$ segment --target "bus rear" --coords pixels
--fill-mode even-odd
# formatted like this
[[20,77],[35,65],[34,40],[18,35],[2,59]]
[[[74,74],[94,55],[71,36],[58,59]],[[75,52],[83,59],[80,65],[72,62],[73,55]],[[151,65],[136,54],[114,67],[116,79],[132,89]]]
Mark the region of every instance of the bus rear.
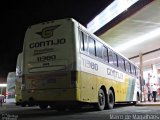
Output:
[[15,83],[16,77],[15,72],[9,72],[7,76],[7,82],[6,95],[6,103],[13,103],[11,102],[15,103]]
[[76,90],[75,77],[75,65],[76,67],[75,58],[75,48],[74,24],[73,19],[60,19],[62,20],[57,20],[46,22],[29,27],[26,32],[23,50],[24,64],[23,70],[24,74],[23,79],[23,99],[27,102],[33,102],[36,104],[40,105],[40,107],[44,107],[46,105],[50,105],[60,103],[65,103],[64,101],[70,102],[76,100],[76,93],[75,88]]

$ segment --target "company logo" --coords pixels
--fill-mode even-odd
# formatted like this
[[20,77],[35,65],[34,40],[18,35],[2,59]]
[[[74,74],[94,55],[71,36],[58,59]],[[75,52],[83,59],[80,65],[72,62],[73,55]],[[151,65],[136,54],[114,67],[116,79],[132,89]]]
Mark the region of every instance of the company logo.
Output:
[[53,36],[53,34],[54,30],[60,26],[61,25],[54,25],[56,26],[52,26],[44,28],[43,28],[41,32],[37,32],[36,34],[41,35],[42,38],[49,38]]

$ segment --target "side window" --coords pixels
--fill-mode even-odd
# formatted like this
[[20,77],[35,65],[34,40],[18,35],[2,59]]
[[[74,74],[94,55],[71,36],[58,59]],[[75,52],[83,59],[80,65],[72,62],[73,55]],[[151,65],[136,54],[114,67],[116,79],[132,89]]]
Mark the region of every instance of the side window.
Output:
[[93,39],[90,37],[88,37],[89,47],[89,54],[96,56],[95,55],[95,43],[94,39]]
[[131,71],[131,66],[129,62],[127,61],[125,61],[126,71],[126,72],[130,73]]
[[131,65],[131,70],[133,75],[137,75],[136,74],[135,66],[133,65]]
[[109,49],[108,50],[109,63],[112,64],[114,63],[114,60],[112,51]]
[[137,78],[137,67],[135,65],[135,75]]
[[139,78],[139,68],[136,67],[136,77]]
[[100,58],[102,58],[102,44],[100,42],[96,41],[96,56]]
[[88,51],[88,45],[87,34],[86,34],[79,30],[79,38],[81,42],[81,50],[86,51]]
[[120,56],[118,56],[118,67],[124,70],[125,70],[125,63],[124,59]]
[[113,52],[114,64],[114,65],[118,67],[117,55],[114,53]]
[[104,45],[103,48],[103,60],[108,62],[108,50]]
[[115,65],[113,66],[117,66],[117,56],[112,50],[108,49],[109,62],[109,63]]
[[133,65],[131,63],[131,72],[129,73],[133,74]]

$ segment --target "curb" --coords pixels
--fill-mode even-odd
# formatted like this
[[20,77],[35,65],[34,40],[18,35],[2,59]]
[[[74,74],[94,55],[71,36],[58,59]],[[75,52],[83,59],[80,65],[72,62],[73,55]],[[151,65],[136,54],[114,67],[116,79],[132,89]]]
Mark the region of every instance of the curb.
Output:
[[17,104],[13,103],[2,103],[2,106],[15,106]]
[[160,102],[155,103],[157,102],[147,103],[149,102],[145,103],[139,103],[135,105],[138,106],[160,106]]

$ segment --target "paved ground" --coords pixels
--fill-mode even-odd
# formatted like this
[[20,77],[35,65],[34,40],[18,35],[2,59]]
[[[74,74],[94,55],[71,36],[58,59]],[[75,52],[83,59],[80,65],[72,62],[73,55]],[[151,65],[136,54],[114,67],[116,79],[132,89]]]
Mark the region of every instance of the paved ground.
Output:
[[140,102],[136,105],[139,106],[160,106],[160,102],[159,101],[157,102],[152,102],[154,101],[150,102],[146,101],[147,102]]
[[[119,105],[115,105],[115,108],[110,110],[98,111],[97,111],[91,107],[85,108],[81,109],[83,110],[73,111],[65,111],[59,112],[55,110],[51,109],[43,110],[39,109],[39,107],[25,107],[15,106],[15,104],[3,104],[2,108],[1,106],[0,109],[0,120],[1,120],[2,117],[2,120],[160,120],[160,111],[159,102],[155,103],[151,102],[145,102],[137,104],[137,106],[126,104]],[[151,104],[155,104],[153,105],[151,107]]]

